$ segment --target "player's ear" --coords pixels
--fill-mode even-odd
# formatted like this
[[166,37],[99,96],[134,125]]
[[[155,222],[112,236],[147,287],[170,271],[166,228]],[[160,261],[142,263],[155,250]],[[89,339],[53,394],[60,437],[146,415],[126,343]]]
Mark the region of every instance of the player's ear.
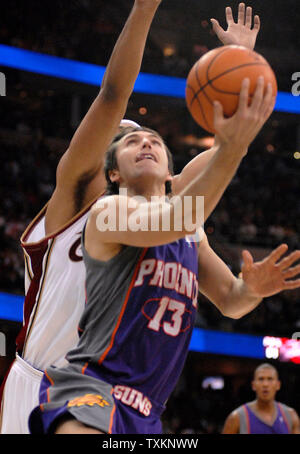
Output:
[[279,391],[281,388],[281,381],[279,380],[278,379],[277,384],[276,390]]
[[172,182],[174,177],[175,176],[171,175],[171,174],[169,171],[166,179],[166,183],[167,181]]
[[120,181],[120,174],[118,170],[116,169],[109,171],[109,177],[111,182],[114,183],[119,183]]

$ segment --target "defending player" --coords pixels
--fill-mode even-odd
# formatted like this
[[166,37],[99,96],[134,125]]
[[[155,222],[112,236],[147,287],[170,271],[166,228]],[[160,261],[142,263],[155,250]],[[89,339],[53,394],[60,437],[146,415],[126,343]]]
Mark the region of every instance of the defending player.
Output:
[[78,341],[77,325],[85,303],[84,287],[85,271],[80,252],[80,236],[91,205],[105,190],[106,185],[103,169],[103,157],[122,120],[140,68],[146,40],[151,23],[161,0],[135,0],[131,13],[117,42],[107,67],[100,91],[72,139],[69,148],[62,158],[57,169],[56,188],[48,204],[26,230],[21,239],[26,264],[24,318],[23,327],[17,339],[17,356],[12,366],[5,384],[1,408],[2,416],[1,433],[28,433],[28,417],[31,410],[38,402],[38,392],[43,369],[51,364],[58,366],[64,365],[66,352]]
[[[85,302],[84,287],[85,271],[80,250],[80,236],[91,206],[105,189],[106,184],[103,172],[103,156],[107,146],[113,136],[126,109],[127,102],[139,70],[147,34],[153,17],[160,1],[156,0],[136,0],[130,17],[117,43],[107,68],[100,92],[80,126],[71,142],[70,146],[58,166],[56,189],[49,203],[26,230],[22,237],[26,269],[25,283],[26,295],[24,310],[24,326],[17,339],[17,356],[8,376],[2,401],[2,433],[28,433],[27,419],[31,410],[38,402],[38,392],[43,369],[52,364],[59,367],[65,364],[65,355],[78,341],[77,327]],[[237,24],[233,21],[230,7],[226,12],[228,27],[225,38],[233,43],[239,42],[250,48],[254,46],[259,27],[258,19],[251,30],[251,8],[246,11],[244,4],[240,4]],[[180,175],[174,177],[172,184],[173,193],[177,193],[196,175],[205,167],[216,151],[214,147],[193,160]],[[214,25],[218,37],[222,29]]]
[[277,371],[274,366],[268,363],[263,363],[255,369],[252,384],[252,388],[256,395],[256,399],[252,402],[247,403],[234,410],[227,418],[222,433],[225,434],[300,434],[300,422],[299,417],[295,410],[275,400],[276,394],[279,390],[281,386]]
[[[161,432],[160,416],[181,372],[187,353],[196,310],[198,288],[228,317],[238,318],[254,309],[263,298],[285,289],[300,287],[300,280],[287,281],[299,273],[299,267],[290,267],[300,256],[300,250],[277,262],[287,250],[287,245],[282,245],[261,262],[254,263],[250,252],[244,251],[243,279],[236,279],[228,268],[211,249],[205,237],[198,246],[186,236],[190,234],[185,224],[186,216],[195,216],[197,195],[205,197],[205,220],[214,208],[222,193],[233,176],[248,147],[272,111],[274,104],[270,85],[264,97],[264,85],[260,79],[250,107],[248,103],[249,84],[244,83],[241,91],[239,109],[232,118],[225,120],[217,105],[215,109],[215,126],[219,144],[218,149],[205,170],[188,185],[177,198],[165,201],[166,184],[171,178],[170,156],[160,136],[154,131],[144,128],[125,130],[115,138],[108,152],[106,172],[110,184],[127,191],[127,195],[109,195],[100,200],[92,209],[83,236],[83,255],[87,273],[86,287],[87,303],[80,324],[80,338],[78,346],[66,355],[70,364],[62,368],[47,368],[41,386],[41,405],[35,409],[30,418],[31,433],[111,433],[115,434],[136,433],[152,434]],[[132,229],[132,218],[147,229]],[[111,225],[104,220],[112,214],[116,222]],[[155,228],[150,228],[154,215],[159,216]],[[153,203],[152,197],[160,197],[164,200],[161,204]],[[170,219],[169,230],[163,227],[166,217]],[[182,223],[178,229],[178,212]],[[144,196],[143,200],[137,200],[135,196]]]

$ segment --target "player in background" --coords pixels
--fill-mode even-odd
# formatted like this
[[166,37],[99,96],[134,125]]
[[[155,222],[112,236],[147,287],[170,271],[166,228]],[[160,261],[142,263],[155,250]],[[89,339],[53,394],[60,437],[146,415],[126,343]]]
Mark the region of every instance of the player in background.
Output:
[[[25,287],[24,322],[23,327],[17,339],[17,355],[6,380],[2,385],[3,397],[1,401],[0,433],[28,433],[27,419],[31,410],[38,402],[38,392],[43,370],[50,365],[61,366],[65,363],[65,355],[78,341],[77,326],[84,307],[85,296],[84,291],[85,270],[80,249],[80,236],[93,202],[105,191],[106,185],[103,170],[103,156],[122,119],[140,67],[147,35],[152,20],[160,1],[156,0],[135,0],[133,9],[110,58],[100,92],[75,134],[67,151],[62,158],[57,169],[56,188],[49,202],[27,228],[21,239],[25,261]],[[228,28],[227,33],[218,25],[213,25],[217,34],[226,33],[226,42],[238,43],[250,48],[254,47],[259,27],[257,20],[251,30],[252,9],[240,3],[237,23],[233,22],[231,9],[227,7],[226,14]],[[174,177],[172,183],[172,190],[175,195],[196,175],[206,166],[215,153],[216,147],[194,158],[192,163],[188,164],[181,174]]]
[[276,394],[281,389],[281,383],[278,376],[278,372],[275,367],[268,363],[263,363],[255,369],[252,384],[252,389],[256,395],[256,399],[241,406],[235,410],[227,417],[222,433],[225,434],[300,434],[300,421],[297,412],[293,409],[275,400]]

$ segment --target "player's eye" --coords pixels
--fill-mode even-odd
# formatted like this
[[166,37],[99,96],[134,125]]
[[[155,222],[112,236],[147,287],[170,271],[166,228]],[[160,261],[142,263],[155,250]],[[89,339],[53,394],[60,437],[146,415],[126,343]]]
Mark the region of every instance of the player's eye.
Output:
[[134,137],[130,138],[128,138],[126,142],[127,145],[133,145],[137,143],[138,142],[138,138]]
[[161,146],[161,142],[158,140],[154,139],[153,141],[152,139],[152,143],[155,145],[157,145]]
[[138,141],[135,139],[129,139],[127,142],[128,145],[136,143]]

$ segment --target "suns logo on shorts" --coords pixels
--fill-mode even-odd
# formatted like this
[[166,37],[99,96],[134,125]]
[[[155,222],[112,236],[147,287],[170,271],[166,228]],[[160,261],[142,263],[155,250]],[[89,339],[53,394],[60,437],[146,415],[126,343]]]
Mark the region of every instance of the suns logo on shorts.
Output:
[[98,405],[101,407],[107,406],[111,406],[110,405],[101,395],[87,394],[86,395],[78,397],[72,400],[68,403],[68,407],[72,407],[76,406],[79,407],[85,405],[91,406]]

